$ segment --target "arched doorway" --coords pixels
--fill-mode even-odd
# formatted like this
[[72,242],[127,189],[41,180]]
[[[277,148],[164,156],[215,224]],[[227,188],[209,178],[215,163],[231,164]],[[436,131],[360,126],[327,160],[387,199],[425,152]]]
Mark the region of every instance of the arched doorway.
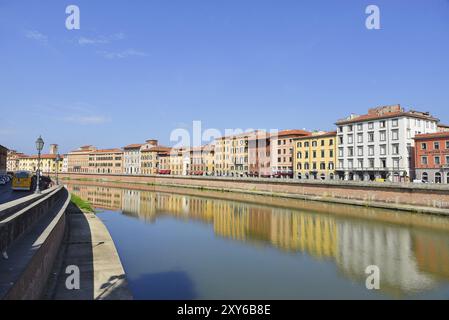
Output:
[[442,182],[442,178],[441,173],[437,172],[436,174],[435,172],[435,183],[437,183],[441,184]]
[[423,172],[422,175],[422,181],[424,182],[428,182],[428,173],[427,172]]

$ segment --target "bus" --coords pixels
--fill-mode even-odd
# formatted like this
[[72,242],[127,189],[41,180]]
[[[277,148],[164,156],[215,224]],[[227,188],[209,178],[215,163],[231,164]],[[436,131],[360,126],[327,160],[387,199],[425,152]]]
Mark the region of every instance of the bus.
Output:
[[35,181],[36,179],[32,173],[28,171],[19,171],[14,173],[13,177],[12,186],[12,190],[19,191],[17,190],[25,191],[29,191],[33,190],[33,185],[35,185]]

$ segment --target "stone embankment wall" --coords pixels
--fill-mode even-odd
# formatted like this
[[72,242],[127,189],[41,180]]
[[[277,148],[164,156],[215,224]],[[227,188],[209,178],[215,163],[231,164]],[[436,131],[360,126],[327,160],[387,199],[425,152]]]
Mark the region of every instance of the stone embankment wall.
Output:
[[230,178],[226,177],[197,177],[175,176],[137,176],[115,175],[77,174],[61,174],[63,179],[103,182],[117,182],[125,184],[142,184],[181,187],[258,194],[319,201],[366,206],[436,214],[449,215],[449,186],[445,185],[417,184],[397,184],[374,182],[330,181],[301,181],[289,179]]

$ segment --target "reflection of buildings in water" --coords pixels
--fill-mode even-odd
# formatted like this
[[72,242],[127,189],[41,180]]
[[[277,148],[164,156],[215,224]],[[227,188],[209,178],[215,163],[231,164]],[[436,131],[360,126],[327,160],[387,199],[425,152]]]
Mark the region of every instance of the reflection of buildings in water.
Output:
[[449,240],[447,236],[440,234],[421,233],[413,237],[413,246],[419,270],[423,271],[439,278],[449,279]]
[[352,278],[361,279],[366,279],[365,270],[367,266],[374,265],[378,266],[380,270],[380,281],[381,288],[388,291],[395,290],[410,292],[429,289],[436,284],[429,276],[419,272],[412,246],[412,238],[408,230],[401,228],[395,228],[384,225],[362,224],[361,222],[349,221],[342,221],[338,223],[338,254],[336,258],[337,265],[347,274]]
[[79,196],[83,199],[88,201],[94,207],[112,210],[116,211],[121,210],[122,206],[122,190],[120,189],[97,186],[68,185],[67,187],[69,192],[73,193]]
[[140,195],[141,191],[137,190],[125,189],[123,191],[123,199],[122,204],[123,202],[122,210],[124,213],[133,215],[137,215],[139,214],[140,206],[140,199],[141,199]]
[[224,200],[146,191],[123,190],[111,188],[78,186],[74,187],[69,186],[73,192],[90,201],[95,206],[117,210],[121,208],[123,212],[153,222],[157,217],[170,216],[184,220],[188,219],[212,224],[216,235],[236,240],[270,244],[283,250],[294,252],[306,252],[315,258],[330,258],[335,259],[337,266],[348,276],[364,283],[366,276],[365,271],[366,267],[373,264],[379,266],[381,273],[381,289],[387,291],[400,292],[410,292],[428,289],[435,285],[432,275],[449,279],[449,238],[446,233],[438,236],[418,230],[411,232],[405,228],[353,219],[348,220],[330,214],[306,213],[300,211]]
[[279,209],[274,209],[272,219],[272,229],[271,240],[273,244],[285,250],[294,251],[304,251],[316,257],[335,257],[337,252],[337,231],[335,219],[328,216],[316,214],[309,214],[301,213],[289,210]]

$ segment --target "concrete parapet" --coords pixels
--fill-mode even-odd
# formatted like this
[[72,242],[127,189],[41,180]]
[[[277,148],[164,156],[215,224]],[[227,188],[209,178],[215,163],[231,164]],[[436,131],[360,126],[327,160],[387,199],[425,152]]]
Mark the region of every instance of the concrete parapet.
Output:
[[[0,247],[2,251],[7,250],[9,259],[0,259],[0,299],[40,299],[44,289],[64,234],[65,226],[65,211],[70,201],[69,193],[65,188],[56,187],[51,189],[32,203],[15,213],[11,214],[0,222]],[[31,199],[21,199],[26,202]]]

